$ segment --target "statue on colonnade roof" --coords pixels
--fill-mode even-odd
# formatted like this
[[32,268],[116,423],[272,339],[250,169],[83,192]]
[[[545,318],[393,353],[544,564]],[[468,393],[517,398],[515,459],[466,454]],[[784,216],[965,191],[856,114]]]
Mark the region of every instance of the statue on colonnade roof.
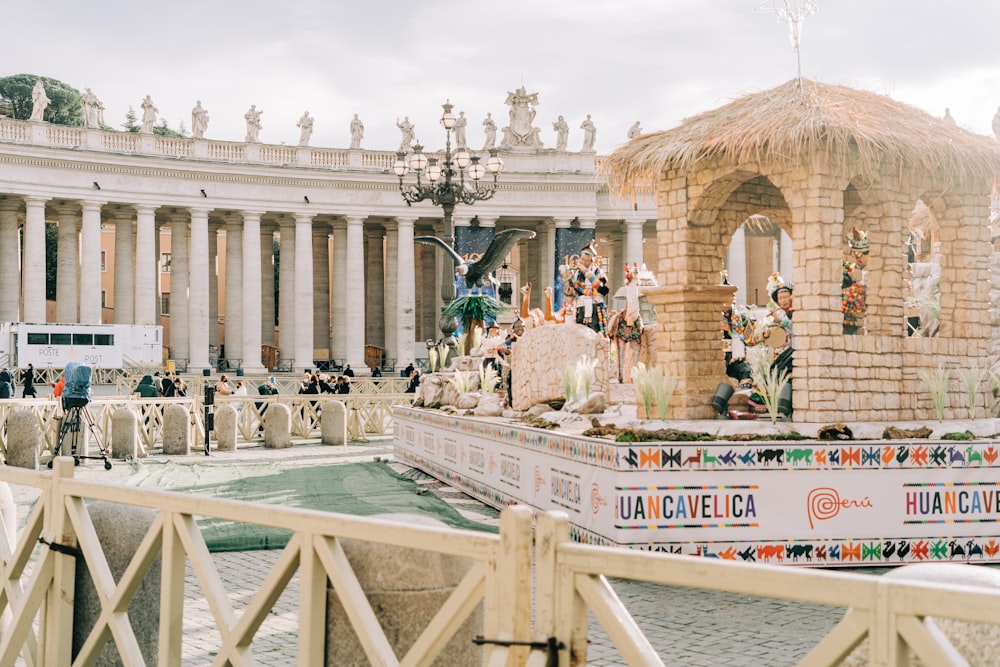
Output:
[[540,129],[533,126],[536,111],[534,107],[538,105],[538,93],[528,94],[523,86],[512,92],[508,92],[505,102],[510,107],[510,125],[503,128],[504,136],[500,148],[515,148],[519,147],[542,148],[543,144],[539,136]]

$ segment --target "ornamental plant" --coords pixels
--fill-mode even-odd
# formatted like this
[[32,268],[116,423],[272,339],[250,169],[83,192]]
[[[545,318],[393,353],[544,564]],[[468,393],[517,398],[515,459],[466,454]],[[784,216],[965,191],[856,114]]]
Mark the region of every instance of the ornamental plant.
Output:
[[773,365],[770,350],[756,350],[751,363],[751,377],[756,391],[762,398],[772,422],[776,423],[778,415],[778,399],[783,388],[789,382],[789,375],[787,371],[780,371]]
[[950,371],[941,364],[935,369],[929,369],[920,373],[920,377],[926,386],[928,390],[935,407],[939,422],[943,421],[944,411],[947,398],[948,387],[950,380]]
[[980,384],[987,374],[987,371],[977,366],[960,370],[959,376],[965,391],[968,403],[969,413],[969,418],[974,420],[976,417],[976,402],[978,391]]
[[430,374],[435,372],[438,360],[438,353],[436,347],[432,347],[428,349],[428,365]]
[[632,373],[633,385],[643,404],[644,410],[644,414],[649,418],[654,397],[654,387],[650,375],[650,371],[646,367],[644,363],[639,362]]
[[[491,320],[506,310],[507,306],[489,295],[463,295],[450,303],[443,309],[442,316],[458,318],[462,323],[464,332],[474,332],[475,328],[483,329],[486,320]],[[467,356],[471,353],[473,337],[465,337],[462,353]]]
[[469,393],[472,389],[474,379],[477,374],[473,371],[455,371],[453,375],[449,378],[449,382],[457,392],[459,394]]
[[500,383],[500,377],[495,367],[489,363],[481,366],[479,371],[480,381],[480,390],[484,393],[491,393],[496,390]]
[[574,364],[568,364],[561,369],[561,376],[567,405],[575,401],[577,393],[576,368]]
[[598,362],[597,358],[588,359],[582,355],[576,364],[576,381],[581,398],[585,399],[590,396],[592,386],[594,379],[594,370]]

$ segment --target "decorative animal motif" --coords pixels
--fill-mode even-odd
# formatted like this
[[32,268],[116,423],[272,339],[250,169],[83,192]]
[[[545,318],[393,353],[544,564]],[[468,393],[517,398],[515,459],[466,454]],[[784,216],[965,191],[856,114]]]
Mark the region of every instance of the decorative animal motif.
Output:
[[682,463],[682,467],[686,467],[687,465],[692,464],[697,465],[701,463],[702,449],[697,449],[695,454],[686,458]]
[[948,461],[949,465],[955,463],[959,463],[964,465],[966,462],[965,456],[963,455],[961,451],[954,447],[948,447],[949,455],[949,459]]
[[961,544],[954,540],[948,542],[949,551],[948,554],[949,559],[959,556],[965,557],[965,550]]
[[526,328],[531,328],[539,326],[545,323],[544,314],[539,308],[530,308],[530,299],[532,286],[530,282],[527,282],[521,287],[522,299],[519,316],[524,323]]
[[971,446],[970,446],[965,449],[966,455],[967,464],[970,465],[975,462],[983,463],[982,455]]
[[633,263],[631,267],[626,262],[624,269],[626,303],[624,308],[610,317],[607,327],[609,340],[616,346],[616,352],[619,383],[631,382],[632,369],[637,365],[642,354],[651,344],[650,338],[654,329],[653,325],[644,325],[639,308],[639,284],[637,263]]
[[797,562],[799,558],[804,556],[807,561],[812,561],[813,544],[795,544],[786,546],[786,554],[793,562]]
[[971,540],[966,543],[967,557],[971,559],[975,555],[983,558],[983,551],[981,547],[972,540]]
[[784,453],[784,449],[764,449],[762,450],[757,450],[757,460],[766,466],[772,461],[776,462],[778,466],[782,465],[782,460]]
[[462,275],[471,293],[474,289],[481,289],[488,284],[495,282],[493,273],[503,262],[520,240],[533,238],[537,235],[530,230],[512,228],[496,233],[489,246],[477,262],[467,263],[464,258],[453,249],[450,244],[435,236],[419,236],[414,238],[413,242],[434,245],[445,251],[454,262],[456,275]]
[[736,456],[734,451],[731,448],[726,454],[718,457],[718,460],[723,463],[730,466],[735,465]]
[[756,561],[753,545],[749,545],[744,551],[737,552],[741,559],[745,561]]
[[903,561],[909,553],[911,548],[910,543],[906,540],[900,540],[897,546],[896,553],[900,561]]
[[548,286],[543,289],[545,308],[544,306],[543,321],[547,324],[557,324],[564,323],[565,319],[564,313],[561,311],[557,313],[553,313],[553,288]]

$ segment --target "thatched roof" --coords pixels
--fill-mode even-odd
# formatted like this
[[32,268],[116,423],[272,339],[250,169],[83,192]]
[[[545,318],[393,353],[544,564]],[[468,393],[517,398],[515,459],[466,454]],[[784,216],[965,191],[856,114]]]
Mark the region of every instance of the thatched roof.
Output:
[[628,193],[635,187],[654,184],[666,166],[689,170],[705,159],[719,158],[736,163],[780,164],[800,161],[805,153],[828,153],[854,161],[856,176],[873,177],[887,162],[897,169],[947,177],[953,182],[991,183],[1000,178],[1000,141],[976,135],[917,108],[871,92],[803,79],[801,92],[797,78],[775,88],[745,96],[719,108],[687,119],[677,128],[638,136],[612,153],[600,166],[614,190]]

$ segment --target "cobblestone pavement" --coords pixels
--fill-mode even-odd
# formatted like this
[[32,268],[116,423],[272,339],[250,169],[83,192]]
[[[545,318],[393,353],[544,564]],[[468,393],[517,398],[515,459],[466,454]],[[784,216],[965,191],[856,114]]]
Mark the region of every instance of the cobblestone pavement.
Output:
[[[616,579],[612,585],[666,664],[704,667],[754,665],[794,665],[837,623],[844,610],[833,608]],[[154,451],[149,460],[221,465],[280,460],[292,464],[366,461],[377,457],[391,460],[391,441],[385,440],[328,448],[313,442],[300,443],[289,449],[275,450],[249,445],[234,453],[191,454],[187,457],[166,457]],[[296,575],[257,634],[251,648],[259,663],[274,666],[295,665],[297,652],[298,579]],[[189,667],[209,665],[220,645],[219,630],[189,566],[185,594],[183,665]],[[217,553],[213,557],[236,614],[240,615],[279,556],[278,550]],[[498,512],[420,472],[394,462],[391,466],[455,507],[461,513],[480,522],[498,523]],[[130,477],[142,474],[143,462],[115,463],[112,471],[105,471],[99,462],[86,462],[75,470],[77,478],[126,485]],[[622,658],[593,617],[590,623],[589,665],[600,666],[622,665]],[[23,487],[13,487],[21,525],[37,493]]]

